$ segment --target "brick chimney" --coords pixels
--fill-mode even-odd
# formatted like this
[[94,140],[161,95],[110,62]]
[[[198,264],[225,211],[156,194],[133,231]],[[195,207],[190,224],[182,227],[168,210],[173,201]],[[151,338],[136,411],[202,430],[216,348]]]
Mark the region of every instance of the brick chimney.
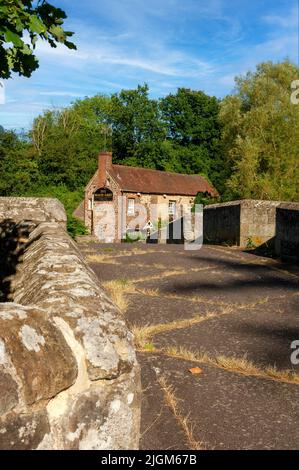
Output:
[[111,169],[112,163],[112,152],[111,152],[104,151],[99,154],[98,159],[98,184],[99,188],[104,187],[105,187],[106,183],[107,175],[106,173]]

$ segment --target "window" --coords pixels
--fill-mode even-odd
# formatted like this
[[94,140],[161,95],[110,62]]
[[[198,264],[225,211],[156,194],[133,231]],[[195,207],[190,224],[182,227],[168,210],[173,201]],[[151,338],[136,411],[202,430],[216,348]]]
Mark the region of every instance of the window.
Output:
[[135,213],[135,199],[131,198],[129,198],[128,201],[128,209],[127,211],[128,215],[134,215]]
[[169,201],[168,211],[169,215],[173,215],[174,217],[176,210],[176,202],[174,201]]
[[90,199],[88,201],[88,210],[93,210],[93,201],[94,200]]

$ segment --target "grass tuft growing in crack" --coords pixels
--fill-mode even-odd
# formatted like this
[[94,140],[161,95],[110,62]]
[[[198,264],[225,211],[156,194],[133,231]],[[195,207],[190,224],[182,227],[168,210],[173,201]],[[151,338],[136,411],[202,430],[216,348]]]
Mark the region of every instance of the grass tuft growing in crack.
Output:
[[164,323],[142,326],[133,326],[132,331],[135,337],[135,343],[137,347],[143,349],[145,343],[148,343],[151,338],[157,334],[174,330],[187,328],[213,318],[216,318],[223,315],[230,314],[232,311],[232,307],[225,307],[219,312],[209,312],[205,315],[197,314],[190,318],[180,320],[176,320],[168,323]]
[[294,384],[299,384],[299,374],[291,370],[280,370],[272,366],[262,368],[247,359],[246,354],[242,357],[220,355],[216,356],[212,356],[205,352],[194,352],[184,348],[169,347],[160,351],[161,352],[168,356],[203,364],[204,363],[223,369],[227,371],[241,374],[249,376],[254,376],[262,378],[269,379],[276,381]]
[[118,280],[108,281],[103,283],[104,288],[110,296],[116,305],[117,305],[123,314],[127,311],[129,305],[129,301],[125,296],[125,294],[135,292],[135,288],[131,281],[124,279],[116,279]]
[[196,439],[194,435],[194,426],[191,422],[188,416],[183,416],[179,408],[178,400],[175,395],[173,387],[169,384],[163,375],[162,377],[158,378],[158,382],[163,393],[165,402],[172,412],[176,420],[183,431],[186,437],[188,447],[192,450],[205,450],[206,448],[203,442]]

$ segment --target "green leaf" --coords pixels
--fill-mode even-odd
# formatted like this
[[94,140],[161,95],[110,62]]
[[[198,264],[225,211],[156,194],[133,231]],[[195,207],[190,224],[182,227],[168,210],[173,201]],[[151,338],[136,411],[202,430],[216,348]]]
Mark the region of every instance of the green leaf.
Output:
[[7,42],[11,42],[13,43],[15,47],[21,47],[23,46],[23,42],[21,38],[17,34],[10,30],[6,29],[5,34],[4,32],[5,39]]
[[50,31],[53,36],[60,42],[64,42],[65,38],[65,34],[62,28],[58,26],[51,26]]
[[46,27],[42,21],[35,15],[34,14],[31,18],[29,27],[31,31],[36,33],[39,34],[40,34],[46,31]]
[[68,48],[73,50],[77,50],[77,48],[75,44],[69,41],[65,41],[64,43],[67,48],[68,46]]
[[22,49],[22,53],[26,55],[31,55],[32,53],[31,49],[30,48],[27,44],[24,44]]
[[18,18],[16,20],[16,31],[20,33],[21,32],[23,31],[24,27],[24,25],[22,21]]
[[8,7],[6,6],[2,6],[1,4],[0,9],[0,14],[2,14],[7,15],[9,11]]

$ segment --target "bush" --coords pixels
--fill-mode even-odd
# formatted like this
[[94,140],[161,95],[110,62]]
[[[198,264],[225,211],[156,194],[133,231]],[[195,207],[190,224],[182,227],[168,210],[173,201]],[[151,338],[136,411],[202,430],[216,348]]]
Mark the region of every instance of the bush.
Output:
[[67,224],[67,230],[71,237],[74,238],[81,235],[85,235],[87,234],[87,230],[83,222],[79,219],[68,215]]
[[73,216],[73,212],[80,203],[84,197],[83,190],[72,191],[68,190],[65,185],[61,185],[57,186],[38,186],[34,187],[28,192],[27,192],[26,196],[41,197],[50,197],[57,198],[64,206],[67,216],[67,229],[69,234],[74,238],[80,235],[84,235],[88,233],[86,228],[83,222],[79,219]]

